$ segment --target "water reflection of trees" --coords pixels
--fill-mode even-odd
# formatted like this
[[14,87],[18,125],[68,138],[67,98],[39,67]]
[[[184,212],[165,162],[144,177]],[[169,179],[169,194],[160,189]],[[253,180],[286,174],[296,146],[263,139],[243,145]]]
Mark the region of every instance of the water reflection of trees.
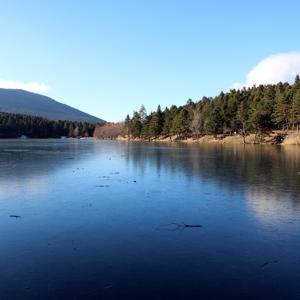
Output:
[[251,189],[256,191],[256,195],[264,193],[265,194],[275,195],[278,199],[289,197],[296,203],[300,202],[300,176],[298,175],[300,170],[300,148],[296,146],[292,146],[248,145],[185,145],[145,144],[133,143],[128,146],[127,162],[145,172],[148,167],[154,165],[158,173],[162,172],[169,173],[182,172],[189,178],[194,178],[198,176],[199,180],[213,181],[221,185],[225,185],[233,189],[238,187],[246,191]]
[[269,198],[278,202],[287,199],[291,199],[294,206],[300,204],[300,159],[300,148],[296,146],[259,146],[249,145],[245,146],[221,145],[199,145],[139,143],[127,143],[108,141],[44,141],[5,141],[0,143],[0,185],[4,186],[16,180],[26,185],[26,180],[30,181],[40,179],[41,174],[56,172],[65,169],[70,169],[82,162],[86,163],[100,156],[99,169],[104,168],[101,164],[103,159],[107,162],[109,158],[119,157],[121,163],[124,158],[128,166],[147,176],[147,172],[151,172],[158,176],[178,174],[184,174],[188,180],[210,181],[219,185],[225,186],[232,190],[238,189],[244,191],[252,200],[259,199],[266,202]]

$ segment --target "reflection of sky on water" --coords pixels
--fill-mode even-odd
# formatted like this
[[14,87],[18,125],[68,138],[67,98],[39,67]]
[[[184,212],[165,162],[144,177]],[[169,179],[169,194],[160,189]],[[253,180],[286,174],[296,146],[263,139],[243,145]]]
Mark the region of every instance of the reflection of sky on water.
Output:
[[2,140],[0,143],[0,196],[6,193],[12,193],[17,191],[21,191],[32,194],[44,191],[49,191],[49,187],[57,176],[61,176],[61,180],[67,181],[71,174],[71,172],[75,172],[77,168],[85,166],[98,155],[101,155],[101,147],[96,143],[84,141],[70,140],[72,141],[38,140],[17,141],[13,140]]
[[49,191],[48,189],[48,185],[47,180],[42,178],[36,177],[31,178],[29,177],[30,178],[19,179],[15,179],[13,183],[13,184],[7,180],[1,180],[0,191],[0,199],[3,199],[6,194],[9,193],[11,194],[17,191],[15,190],[21,188],[24,193],[32,195],[39,193],[43,190],[44,192]]
[[[297,277],[300,271],[299,207],[300,179],[296,172],[300,170],[299,152],[298,148],[252,146],[246,147],[214,145],[181,145],[130,143],[103,141],[79,141],[75,140],[57,141],[27,141],[0,141],[0,261],[1,275],[0,286],[1,294],[15,300],[17,294],[28,299],[66,298],[113,299],[133,298],[138,299],[154,299],[158,293],[166,298],[173,299],[180,295],[185,299],[210,299],[245,299],[245,286],[252,286],[247,291],[251,299],[287,299],[291,291],[295,294],[300,291]],[[160,226],[173,222],[183,222],[203,225],[202,229],[173,231],[161,230]],[[13,215],[21,215],[19,219],[9,218]],[[109,284],[113,286],[108,291],[104,287]],[[264,268],[266,262],[272,262]]]
[[255,216],[261,221],[267,223],[271,223],[282,222],[291,220],[295,216],[299,215],[299,211],[300,207],[298,203],[294,203],[289,192],[283,192],[277,191],[275,192],[271,190],[267,189],[263,189],[259,187],[250,187],[246,195],[246,200],[250,209],[254,212]]
[[[243,191],[249,208],[262,220],[272,220],[280,218],[298,209],[300,201],[299,195],[300,177],[296,174],[300,169],[300,150],[296,147],[250,146],[246,147],[238,146],[206,145],[196,146],[157,144],[150,144],[132,143],[128,145],[123,143],[105,142],[104,148],[102,142],[84,141],[14,141],[0,142],[0,196],[3,200],[8,194],[16,196],[20,194],[28,196],[51,193],[51,187],[53,183],[60,184],[64,181],[66,186],[73,185],[86,186],[84,180],[89,181],[94,175],[95,178],[107,168],[111,168],[115,162],[115,170],[122,170],[124,175],[134,173],[136,177],[148,179],[152,177],[158,182],[163,180],[169,185],[176,184],[188,187],[188,183],[198,186],[199,191],[204,193],[209,183],[217,189],[225,188],[228,192]],[[127,177],[117,179],[121,182],[126,182]],[[155,186],[147,189],[155,191]],[[166,192],[171,187],[166,185]],[[88,168],[88,173],[83,171]],[[79,172],[81,176],[76,176]]]

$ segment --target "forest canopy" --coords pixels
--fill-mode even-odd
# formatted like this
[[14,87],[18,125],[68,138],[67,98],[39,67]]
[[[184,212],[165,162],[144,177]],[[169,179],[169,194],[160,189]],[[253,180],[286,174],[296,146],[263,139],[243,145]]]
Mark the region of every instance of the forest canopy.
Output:
[[300,77],[297,75],[293,84],[285,83],[279,83],[275,85],[263,85],[237,90],[233,89],[226,93],[221,92],[217,97],[204,97],[200,100],[196,102],[188,100],[186,104],[182,106],[173,105],[162,110],[160,104],[155,111],[147,114],[144,106],[142,106],[139,111],[135,111],[131,118],[128,114],[125,120],[125,134],[130,137],[139,138],[145,138],[176,135],[182,138],[193,137],[199,137],[206,134],[226,134],[230,135],[236,133],[243,135],[250,133],[265,133],[275,130],[298,130],[300,126]]
[[88,137],[93,136],[95,125],[83,122],[59,121],[52,121],[44,118],[26,115],[19,114],[15,114],[0,112],[0,138],[17,138],[22,136],[26,136],[32,138],[59,138],[63,136],[68,137]]

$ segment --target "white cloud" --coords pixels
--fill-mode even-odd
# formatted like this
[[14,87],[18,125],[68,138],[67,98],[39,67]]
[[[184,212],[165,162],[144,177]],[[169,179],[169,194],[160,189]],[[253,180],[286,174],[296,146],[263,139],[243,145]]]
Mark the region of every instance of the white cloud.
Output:
[[266,84],[275,84],[279,82],[286,82],[293,83],[295,78],[297,74],[300,74],[300,52],[291,52],[287,53],[284,53],[272,55],[266,58],[261,61],[254,67],[249,72],[246,77],[246,83],[243,84],[239,83],[235,83],[231,88],[239,89],[244,86],[251,87],[255,85]]
[[232,89],[239,90],[243,88],[243,85],[241,83],[237,82],[232,85]]
[[49,85],[47,85],[44,83],[32,82],[28,82],[26,83],[18,81],[14,81],[4,80],[0,79],[0,88],[13,89],[21,89],[33,92],[47,92],[51,89]]

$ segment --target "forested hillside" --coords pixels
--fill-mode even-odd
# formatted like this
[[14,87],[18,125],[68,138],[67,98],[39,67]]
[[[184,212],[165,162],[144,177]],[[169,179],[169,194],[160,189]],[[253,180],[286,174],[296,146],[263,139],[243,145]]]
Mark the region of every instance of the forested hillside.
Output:
[[86,122],[94,124],[99,123],[105,123],[105,121],[62,103],[59,102],[46,96],[30,92],[24,90],[12,89],[4,89],[0,88],[0,112],[5,112],[15,114],[19,114],[45,118],[49,120],[53,120],[55,121],[62,120],[66,120],[74,122]]
[[205,134],[229,134],[238,133],[244,136],[249,133],[266,133],[276,129],[281,130],[299,129],[300,125],[300,77],[296,76],[294,84],[283,83],[279,83],[275,85],[261,85],[257,87],[247,88],[240,90],[232,90],[226,94],[222,92],[216,97],[212,98],[204,97],[199,101],[188,100],[186,104],[178,107],[174,105],[162,111],[159,105],[157,110],[147,115],[144,105],[138,112],[134,112],[132,117],[127,116],[125,122],[125,134],[132,137],[144,138],[176,135],[182,138],[191,137],[198,137]]
[[62,136],[69,137],[87,137],[92,136],[96,125],[83,122],[59,121],[51,121],[44,118],[18,114],[13,114],[0,112],[0,138],[16,138],[24,135],[28,137],[35,138],[58,138]]

